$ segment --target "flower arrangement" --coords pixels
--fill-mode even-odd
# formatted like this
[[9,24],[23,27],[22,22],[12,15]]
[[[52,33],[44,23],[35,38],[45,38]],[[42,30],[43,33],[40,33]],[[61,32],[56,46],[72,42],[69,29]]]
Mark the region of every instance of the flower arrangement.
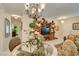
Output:
[[[24,43],[25,46],[26,44],[27,48],[30,47],[30,51],[32,50],[32,48],[34,49],[33,52],[31,52],[31,55],[34,56],[34,55],[37,56],[44,56],[45,54],[45,50],[44,45],[42,41],[43,37],[38,34],[34,33],[35,32],[30,32],[29,35],[29,40]],[[33,46],[37,47],[36,48],[31,47]],[[29,53],[30,53],[30,52],[29,52]]]

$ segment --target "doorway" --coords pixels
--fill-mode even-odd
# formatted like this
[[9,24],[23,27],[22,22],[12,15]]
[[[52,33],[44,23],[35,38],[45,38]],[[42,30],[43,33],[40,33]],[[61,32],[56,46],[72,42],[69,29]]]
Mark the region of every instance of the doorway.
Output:
[[21,38],[22,36],[22,25],[21,16],[16,15],[12,15],[11,18],[11,25],[12,37],[16,37],[17,36]]

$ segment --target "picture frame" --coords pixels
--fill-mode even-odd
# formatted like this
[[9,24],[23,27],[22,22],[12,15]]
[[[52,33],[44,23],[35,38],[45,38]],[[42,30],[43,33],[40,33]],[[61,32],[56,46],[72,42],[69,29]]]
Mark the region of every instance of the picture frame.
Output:
[[79,30],[79,22],[75,23],[72,24],[72,29],[75,30]]

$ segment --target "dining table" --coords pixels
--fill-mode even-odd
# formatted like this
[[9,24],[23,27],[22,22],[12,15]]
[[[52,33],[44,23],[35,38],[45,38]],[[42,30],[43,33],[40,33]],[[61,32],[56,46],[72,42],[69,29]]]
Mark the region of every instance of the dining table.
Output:
[[[27,46],[22,44],[24,43],[21,44],[15,47],[11,53],[13,56],[32,56],[29,54],[32,53],[33,53],[33,52],[36,47],[34,46],[31,47],[31,49],[26,47]],[[50,49],[50,52],[53,54],[47,54],[44,56],[57,56],[58,54],[57,48],[53,45],[50,45],[46,43],[44,43],[45,50],[47,47],[49,51]],[[29,51],[30,53],[28,53]],[[51,47],[48,47],[49,46]],[[24,55],[25,54],[27,55]]]

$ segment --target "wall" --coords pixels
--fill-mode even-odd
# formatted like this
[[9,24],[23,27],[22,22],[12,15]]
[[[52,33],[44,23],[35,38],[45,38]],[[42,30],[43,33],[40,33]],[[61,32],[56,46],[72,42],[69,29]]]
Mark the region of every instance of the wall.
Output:
[[29,25],[29,24],[34,20],[30,18],[25,14],[23,14],[22,19],[22,42],[26,40],[28,40],[28,34],[30,30]]
[[79,22],[79,17],[75,17],[73,18],[65,19],[63,24],[60,26],[62,27],[61,32],[63,36],[70,34],[79,34],[79,30],[72,30],[72,23]]
[[[5,20],[4,21],[4,28],[3,26],[4,30],[3,34],[4,32],[3,41],[3,48],[2,46],[3,50],[4,51],[9,51],[9,41],[10,41],[12,37],[11,34],[11,29],[10,31],[10,35],[7,37],[5,37]],[[10,15],[8,13],[6,17],[8,18],[8,19],[10,23],[10,30],[11,28],[11,18],[9,17]],[[5,19],[5,17],[3,18]]]
[[[10,15],[4,11],[0,9],[0,52],[5,51],[7,48],[8,50],[8,41],[9,43],[10,36],[6,38],[5,37],[5,27],[4,29],[5,23],[4,24],[5,20],[5,16],[6,17]],[[10,22],[10,19],[9,20]]]
[[61,33],[62,29],[62,25],[60,21],[58,20],[54,20],[57,27],[56,33],[56,37],[61,38],[62,38],[62,31]]
[[[72,24],[76,22],[79,22],[79,17],[77,16],[73,17],[70,17],[66,19],[62,19],[64,20],[64,23],[61,23],[61,20],[54,20],[56,24],[59,28],[58,32],[57,30],[56,32],[56,36],[59,37],[63,38],[63,36],[71,34],[79,34],[79,30],[72,30]],[[52,20],[47,20],[50,21]]]
[[[62,33],[63,35],[62,30],[62,25],[60,21],[61,20],[54,19],[53,20],[54,21],[56,26],[58,27],[56,27],[57,31],[56,29],[56,34],[55,34],[57,38],[62,38]],[[52,21],[51,17],[49,20],[49,18],[45,19],[49,22],[51,22]]]
[[5,25],[3,24],[4,22],[3,16],[3,12],[4,11],[0,10],[0,53],[2,50],[2,42],[4,34],[3,35],[3,30],[4,30],[2,25]]

